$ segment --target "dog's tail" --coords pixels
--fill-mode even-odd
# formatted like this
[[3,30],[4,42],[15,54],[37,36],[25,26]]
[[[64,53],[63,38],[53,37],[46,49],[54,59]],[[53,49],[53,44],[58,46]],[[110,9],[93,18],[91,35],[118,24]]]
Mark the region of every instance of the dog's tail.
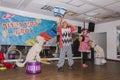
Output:
[[101,63],[104,64],[108,62],[104,59],[102,59]]
[[23,62],[16,62],[15,64],[19,67],[24,67],[26,62],[25,60],[25,62],[21,63]]

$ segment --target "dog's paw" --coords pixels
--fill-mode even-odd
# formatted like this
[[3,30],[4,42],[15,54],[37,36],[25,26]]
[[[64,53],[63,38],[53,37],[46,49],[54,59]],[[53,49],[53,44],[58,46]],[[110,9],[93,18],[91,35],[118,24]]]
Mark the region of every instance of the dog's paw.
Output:
[[102,59],[101,62],[103,64],[107,63],[108,62],[104,59]]

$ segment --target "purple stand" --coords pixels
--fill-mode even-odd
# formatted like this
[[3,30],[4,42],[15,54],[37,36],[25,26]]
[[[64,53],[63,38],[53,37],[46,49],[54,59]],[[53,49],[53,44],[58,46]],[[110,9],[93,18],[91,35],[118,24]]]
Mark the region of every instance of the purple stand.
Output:
[[28,62],[26,68],[26,72],[30,74],[36,74],[41,72],[41,66],[40,68],[41,63],[39,62]]

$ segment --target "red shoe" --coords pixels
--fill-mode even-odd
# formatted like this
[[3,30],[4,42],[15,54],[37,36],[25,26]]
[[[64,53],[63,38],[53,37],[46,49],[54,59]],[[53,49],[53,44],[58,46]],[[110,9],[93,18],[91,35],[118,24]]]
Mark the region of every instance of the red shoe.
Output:
[[83,68],[85,68],[89,66],[86,64],[82,64]]

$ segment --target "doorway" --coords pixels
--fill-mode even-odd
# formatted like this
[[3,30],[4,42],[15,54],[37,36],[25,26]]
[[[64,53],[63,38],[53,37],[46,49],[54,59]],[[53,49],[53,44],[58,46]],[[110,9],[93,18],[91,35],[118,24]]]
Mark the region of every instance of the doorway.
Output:
[[91,40],[95,40],[95,41],[99,46],[103,48],[105,55],[105,59],[107,56],[107,33],[105,32],[101,32],[103,33],[90,33],[90,35],[89,35]]

